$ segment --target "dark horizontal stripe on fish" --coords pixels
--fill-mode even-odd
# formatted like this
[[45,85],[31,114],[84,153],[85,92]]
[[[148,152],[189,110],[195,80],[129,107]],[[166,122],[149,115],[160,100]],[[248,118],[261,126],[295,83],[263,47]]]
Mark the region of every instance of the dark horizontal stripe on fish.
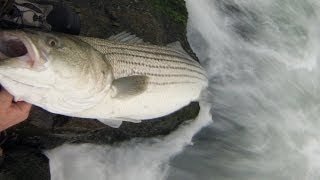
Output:
[[[131,48],[119,46],[112,46],[108,48],[115,49],[126,50],[134,52],[149,53],[151,55],[155,55],[168,56],[170,58],[176,58],[182,60],[180,61],[171,60],[174,62],[185,62],[187,60],[187,64],[194,65],[200,66],[200,64],[198,62],[191,58],[185,55],[179,55],[176,53],[172,54],[163,52],[155,52],[154,50],[144,49],[133,47]],[[191,61],[196,62],[194,63],[190,62],[189,64],[188,62]]]
[[155,73],[139,72],[135,72],[135,70],[133,74],[136,75],[144,75],[148,76],[163,77],[184,77],[197,79],[205,81],[206,79],[195,76],[184,74],[159,74]]
[[[156,68],[161,69],[159,68],[165,69],[169,69],[184,70],[196,73],[201,75],[205,77],[206,79],[206,75],[203,73],[199,71],[197,71],[193,69],[183,67],[171,66],[170,66],[152,65],[140,62],[136,62],[121,60],[117,60],[117,61],[127,64],[142,66],[152,68]],[[141,58],[143,58],[142,56]]]
[[159,50],[159,49],[164,51],[168,51],[179,54],[184,56],[186,55],[185,52],[182,52],[178,50],[175,50],[175,49],[163,46],[164,47],[152,45],[136,44],[125,44],[128,46],[133,47],[137,47],[153,50]]
[[[136,48],[142,48],[159,51],[160,50],[164,51],[168,51],[179,54],[183,56],[187,55],[185,54],[186,53],[179,50],[176,50],[172,48],[163,46],[159,46],[142,43],[141,44],[137,43],[130,43],[114,41],[106,41],[99,39],[97,39],[97,40],[93,42],[91,41],[90,43],[95,45],[98,46],[106,46],[106,42],[107,43],[111,45],[112,43],[112,48],[113,47],[117,46],[120,47],[122,46]],[[87,38],[83,38],[83,40],[87,41],[89,41],[85,39]],[[107,47],[111,47],[111,46],[109,46]]]
[[168,85],[184,84],[198,84],[199,82],[186,81],[183,81],[179,82],[148,82],[148,84],[157,85],[161,86]]
[[[183,67],[169,66],[156,66],[143,63],[137,62],[135,62],[120,60],[122,62],[132,63],[137,65],[141,65],[156,68],[162,68],[167,69],[165,68],[177,69],[188,70],[192,72],[195,72],[204,76],[205,78],[206,76],[203,72],[197,71],[193,69]],[[164,59],[148,57],[136,55],[129,54],[123,53],[107,53],[104,55],[121,55],[134,57],[138,58],[147,59],[151,59],[160,62],[166,61],[167,62],[172,62],[172,61]],[[182,64],[183,64],[194,67],[195,68],[199,69],[203,70],[201,69],[203,68],[188,64],[187,64],[183,62],[176,62]]]
[[[181,58],[179,57],[180,60],[173,60],[158,58],[146,56],[137,55],[128,53],[125,53],[121,52],[123,53],[111,52],[107,52],[109,53],[103,53],[107,55],[107,54],[120,55],[129,55],[137,57],[142,57],[147,58],[161,62],[162,61],[170,62],[179,63],[191,66],[198,68],[202,68],[200,64],[194,60],[191,60],[195,62],[195,63],[190,62],[190,60]],[[146,53],[150,53],[150,55],[152,55],[151,53],[156,54],[158,53],[149,52],[139,51],[138,52]],[[178,58],[170,55],[170,54],[165,55],[169,57],[171,57],[169,56],[176,58]],[[124,47],[125,50],[129,50],[134,52],[136,50],[125,49]]]

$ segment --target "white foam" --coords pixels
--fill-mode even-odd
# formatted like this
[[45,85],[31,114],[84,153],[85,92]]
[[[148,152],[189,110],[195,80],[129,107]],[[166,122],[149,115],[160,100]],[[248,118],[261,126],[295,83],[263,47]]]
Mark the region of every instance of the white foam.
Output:
[[[319,169],[320,147],[320,100],[319,95],[320,89],[319,44],[320,11],[319,1],[313,0],[300,1],[296,0],[214,0],[186,0],[189,14],[188,37],[193,49],[200,58],[201,62],[205,64],[210,76],[210,90],[213,95],[213,116],[214,124],[201,135],[197,139],[195,146],[188,148],[171,162],[174,166],[168,179],[207,179],[211,177],[218,179],[262,180],[267,179],[320,179]],[[187,163],[191,158],[193,163]]]

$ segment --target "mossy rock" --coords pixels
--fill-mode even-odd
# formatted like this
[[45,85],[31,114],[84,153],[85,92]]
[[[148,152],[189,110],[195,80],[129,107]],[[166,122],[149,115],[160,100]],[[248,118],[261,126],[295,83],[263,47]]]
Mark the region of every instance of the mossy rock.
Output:
[[155,11],[157,11],[163,14],[168,16],[174,21],[177,23],[181,23],[185,25],[186,25],[188,16],[187,11],[185,5],[185,1],[183,0],[151,0],[152,5]]

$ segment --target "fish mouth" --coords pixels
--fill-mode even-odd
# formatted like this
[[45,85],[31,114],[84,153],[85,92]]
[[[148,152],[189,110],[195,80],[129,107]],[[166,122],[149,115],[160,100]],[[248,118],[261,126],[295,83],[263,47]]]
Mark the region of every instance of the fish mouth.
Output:
[[30,38],[28,38],[26,34],[23,32],[10,32],[2,31],[4,32],[0,32],[0,62],[2,65],[5,61],[7,65],[14,65],[20,67],[28,68],[32,68],[36,63],[39,58],[39,55],[35,47]]

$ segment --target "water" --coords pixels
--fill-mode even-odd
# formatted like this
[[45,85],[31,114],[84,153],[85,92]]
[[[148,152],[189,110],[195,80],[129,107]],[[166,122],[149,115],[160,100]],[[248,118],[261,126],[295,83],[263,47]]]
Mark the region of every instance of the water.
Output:
[[[235,179],[239,180],[288,179],[306,180],[320,179],[320,123],[319,119],[320,115],[320,71],[318,62],[319,54],[320,2],[314,0],[186,0],[189,15],[188,28],[188,39],[201,62],[207,69],[210,79],[210,106],[203,105],[201,113],[197,120],[182,126],[176,131],[166,137],[147,139],[137,139],[115,146],[99,146],[87,145],[75,146],[65,145],[47,153],[50,159],[52,179],[181,179],[185,180],[198,179]],[[212,105],[213,124],[208,112]],[[209,124],[210,125],[197,134],[200,129]]]

